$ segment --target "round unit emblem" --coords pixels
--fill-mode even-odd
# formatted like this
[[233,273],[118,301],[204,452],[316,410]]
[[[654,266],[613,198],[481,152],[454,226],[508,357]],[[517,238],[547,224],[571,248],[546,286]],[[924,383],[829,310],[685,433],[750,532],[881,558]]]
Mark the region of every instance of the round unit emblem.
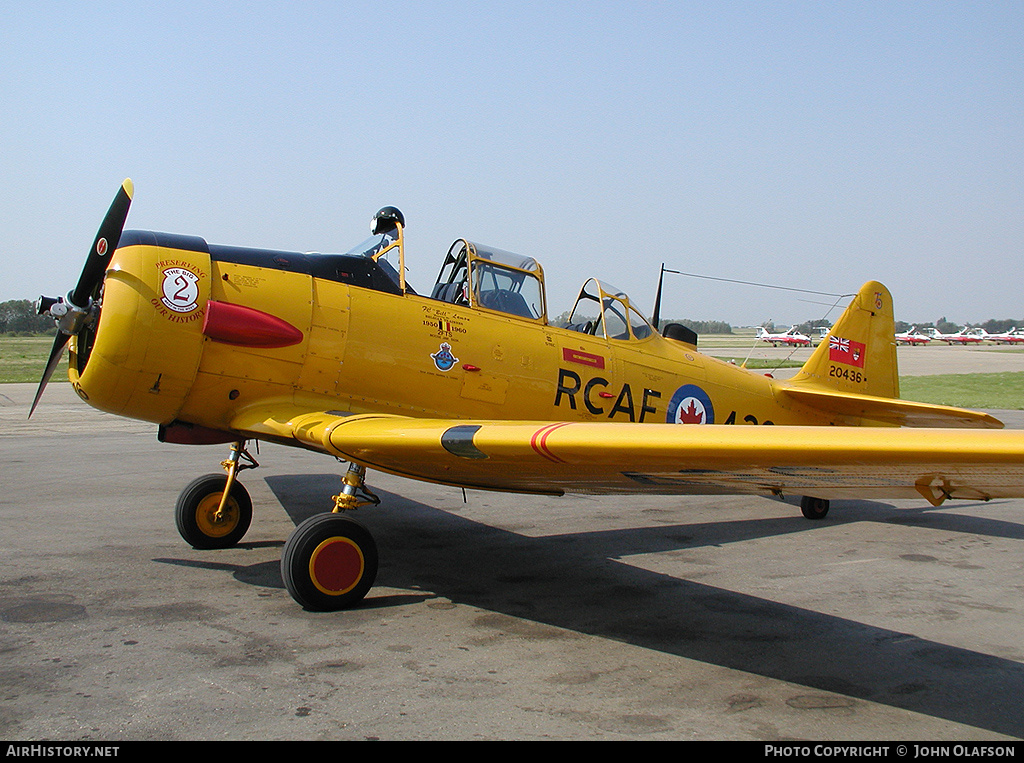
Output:
[[673,394],[667,410],[667,423],[686,424],[714,424],[714,409],[710,398],[704,390],[695,385],[684,385]]
[[162,286],[162,302],[166,307],[175,312],[182,313],[192,312],[197,306],[199,293],[198,284],[199,277],[187,269],[175,267],[164,270]]
[[447,372],[460,360],[453,355],[451,345],[446,342],[441,344],[438,352],[429,354],[433,360],[436,368],[441,371]]

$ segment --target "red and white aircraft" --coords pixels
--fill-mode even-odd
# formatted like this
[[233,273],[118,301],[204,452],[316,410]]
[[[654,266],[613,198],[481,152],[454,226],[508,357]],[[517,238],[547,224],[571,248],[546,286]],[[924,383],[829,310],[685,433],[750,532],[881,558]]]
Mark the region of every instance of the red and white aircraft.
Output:
[[763,327],[759,327],[757,337],[760,340],[771,343],[776,347],[782,344],[792,346],[809,346],[813,343],[810,338],[796,331],[795,326],[783,333],[770,333]]
[[987,333],[984,329],[981,329],[981,335],[983,339],[1001,344],[1017,344],[1024,343],[1024,334],[1017,332],[1021,331],[1015,327],[1006,332],[991,334]]
[[977,333],[969,333],[969,327],[965,327],[958,332],[950,334],[944,334],[933,328],[928,330],[928,332],[932,339],[945,342],[948,344],[959,344],[982,343],[983,337]]
[[909,331],[894,334],[897,344],[907,344],[913,346],[926,344],[932,341],[930,337],[918,331],[916,327],[912,327]]

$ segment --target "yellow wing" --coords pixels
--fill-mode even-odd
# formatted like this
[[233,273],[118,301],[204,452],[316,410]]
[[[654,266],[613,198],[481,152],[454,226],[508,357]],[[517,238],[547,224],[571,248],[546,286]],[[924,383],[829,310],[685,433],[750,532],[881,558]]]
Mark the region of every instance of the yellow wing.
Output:
[[458,421],[325,412],[305,413],[290,407],[272,406],[239,414],[234,428],[260,438],[295,443],[379,470],[416,479],[471,488],[546,494],[580,493],[735,494],[796,495],[823,498],[925,498],[936,505],[949,497],[985,500],[1000,497],[1024,497],[1024,431],[853,427],[806,427],[483,421]]

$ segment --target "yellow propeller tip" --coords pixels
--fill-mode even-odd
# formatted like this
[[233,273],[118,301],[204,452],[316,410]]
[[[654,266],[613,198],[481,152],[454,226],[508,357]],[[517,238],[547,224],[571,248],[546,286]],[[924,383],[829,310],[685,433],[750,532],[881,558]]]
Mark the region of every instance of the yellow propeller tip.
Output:
[[123,182],[122,186],[129,198],[133,198],[134,190],[134,184],[130,178],[126,178]]

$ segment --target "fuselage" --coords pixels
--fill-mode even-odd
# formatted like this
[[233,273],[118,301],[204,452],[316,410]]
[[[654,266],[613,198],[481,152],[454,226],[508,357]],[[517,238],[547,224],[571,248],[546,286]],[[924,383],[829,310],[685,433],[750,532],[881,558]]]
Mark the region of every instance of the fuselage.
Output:
[[607,339],[476,306],[458,305],[400,290],[372,260],[348,255],[312,255],[209,245],[201,238],[126,230],[106,276],[101,315],[95,331],[72,342],[71,380],[81,397],[102,410],[158,423],[184,443],[233,438],[232,419],[244,408],[279,402],[314,410],[390,414],[435,418],[749,424],[825,424],[833,422],[827,414],[776,398],[773,379],[698,353],[695,347],[652,333],[644,338]]

